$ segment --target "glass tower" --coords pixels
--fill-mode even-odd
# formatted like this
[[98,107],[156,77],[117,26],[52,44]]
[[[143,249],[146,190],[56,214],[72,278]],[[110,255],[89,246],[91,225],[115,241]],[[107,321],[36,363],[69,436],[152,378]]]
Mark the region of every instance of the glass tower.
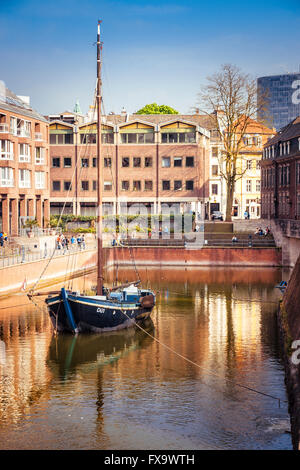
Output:
[[267,96],[266,101],[266,112],[258,112],[258,118],[263,120],[270,127],[275,127],[277,131],[279,130],[300,115],[300,73],[293,73],[289,74],[261,77],[257,79],[258,95]]

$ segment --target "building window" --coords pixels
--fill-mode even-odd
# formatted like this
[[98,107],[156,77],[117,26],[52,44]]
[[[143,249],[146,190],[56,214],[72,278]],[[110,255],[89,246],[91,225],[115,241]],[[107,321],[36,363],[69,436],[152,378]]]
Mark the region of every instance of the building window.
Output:
[[92,165],[95,169],[97,166],[97,158],[94,157],[92,160]]
[[186,183],[186,190],[190,190],[193,191],[194,189],[194,181],[192,180],[187,180]]
[[219,168],[218,165],[212,165],[211,169],[212,173],[212,176],[218,176],[218,172]]
[[109,168],[111,168],[111,165],[112,161],[110,157],[105,157],[104,160],[104,167]]
[[174,167],[182,167],[182,158],[180,157],[174,157]]
[[45,149],[41,147],[36,147],[35,150],[35,164],[37,165],[41,165],[45,164]]
[[154,143],[154,134],[155,133],[152,132],[148,133],[121,133],[121,143],[124,144],[141,144]]
[[60,166],[60,157],[54,157],[56,158],[52,158],[52,167],[55,168],[57,167],[58,169]]
[[104,144],[113,144],[114,142],[114,136],[113,132],[108,132],[106,133],[102,133],[101,136],[101,142]]
[[260,180],[256,180],[256,192],[260,192],[261,188],[261,184]]
[[212,157],[217,158],[218,156],[218,147],[212,147]]
[[52,187],[53,191],[60,191],[61,186],[60,181],[53,181],[52,183]]
[[141,167],[141,158],[139,157],[134,157],[133,160],[133,167]]
[[145,180],[144,186],[144,190],[147,191],[152,191],[153,187],[153,182],[150,180]]
[[0,159],[3,160],[13,160],[14,155],[13,154],[13,144],[11,141],[7,140],[0,140]]
[[121,186],[123,191],[128,191],[129,189],[129,181],[127,180],[123,180],[122,182],[122,186]]
[[29,188],[31,187],[30,172],[29,170],[21,169],[19,171],[19,187],[22,188]]
[[162,183],[162,190],[170,190],[170,181],[168,180],[163,180]]
[[96,191],[97,189],[97,181],[95,180],[93,180],[93,191]]
[[214,195],[218,195],[218,185],[216,184],[212,184],[212,194]]
[[186,157],[186,167],[194,167],[194,157]]
[[53,145],[58,145],[73,144],[73,134],[59,134],[51,133],[50,136],[50,144]]
[[252,181],[250,180],[246,180],[246,190],[247,192],[251,192],[252,188]]
[[80,143],[83,144],[96,144],[97,140],[97,134],[89,133],[91,134],[81,134],[80,137]]
[[247,170],[251,170],[252,168],[252,160],[247,160],[246,162],[246,166]]
[[296,171],[296,178],[297,184],[300,184],[300,162],[297,162]]
[[163,132],[161,135],[161,142],[163,143],[167,143],[171,144],[176,143],[195,143],[196,141],[196,133],[194,132],[185,132],[181,133],[171,132]]
[[89,189],[89,181],[83,180],[81,182],[81,187],[82,191],[88,191]]
[[165,168],[169,168],[170,166],[170,157],[162,157],[162,167]]
[[19,144],[19,161],[22,162],[30,162],[30,146],[27,144]]
[[13,169],[8,167],[1,167],[0,170],[0,177],[1,175],[0,183],[1,187],[13,187],[14,185],[13,173]]
[[129,167],[130,165],[130,161],[129,157],[123,157],[122,160],[122,167]]
[[141,181],[133,181],[133,191],[141,191]]
[[64,191],[70,191],[71,189],[71,181],[64,181]]
[[180,190],[182,190],[182,181],[180,180],[175,180],[174,183],[174,189],[175,191]]
[[65,140],[64,138],[64,144],[73,144],[73,134],[65,134],[64,136]]
[[81,166],[82,168],[86,168],[89,167],[89,159],[87,158],[82,158],[81,161]]
[[104,181],[104,191],[112,191],[112,182],[110,181]]
[[152,157],[145,157],[145,167],[152,167]]
[[38,189],[45,189],[45,172],[35,172],[35,188]]
[[64,167],[67,168],[71,168],[72,164],[72,159],[68,157],[64,158]]

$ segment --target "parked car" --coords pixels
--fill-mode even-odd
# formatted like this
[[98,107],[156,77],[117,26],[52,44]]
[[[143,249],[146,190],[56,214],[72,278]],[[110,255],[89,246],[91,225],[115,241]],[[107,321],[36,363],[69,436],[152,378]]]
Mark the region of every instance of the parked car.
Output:
[[211,216],[211,220],[219,220],[223,221],[223,214],[219,211],[213,211]]

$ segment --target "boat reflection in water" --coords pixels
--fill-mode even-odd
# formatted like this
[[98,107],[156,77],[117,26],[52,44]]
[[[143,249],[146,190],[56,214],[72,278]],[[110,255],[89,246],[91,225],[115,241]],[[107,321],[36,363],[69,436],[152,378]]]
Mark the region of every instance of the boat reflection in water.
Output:
[[[63,335],[53,336],[52,340],[50,344],[48,358],[47,362],[53,373],[58,375],[60,379],[65,379],[80,367],[85,372],[89,372],[95,368],[116,362],[127,354],[154,340],[138,327],[134,327],[127,330],[123,330],[107,333],[101,335],[85,334],[73,336],[69,335]],[[143,322],[142,328],[153,336],[154,330],[154,324],[150,318]]]

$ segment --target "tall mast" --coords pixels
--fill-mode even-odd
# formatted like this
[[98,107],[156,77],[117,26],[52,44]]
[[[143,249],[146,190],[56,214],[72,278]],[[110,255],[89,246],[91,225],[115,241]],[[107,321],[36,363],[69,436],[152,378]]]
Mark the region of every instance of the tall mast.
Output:
[[103,279],[103,264],[102,241],[102,173],[101,150],[101,87],[102,83],[101,78],[101,52],[102,46],[100,40],[100,25],[101,21],[98,21],[97,40],[97,91],[96,96],[97,118],[97,203],[98,207],[97,216],[97,237],[98,235],[97,244],[98,252],[97,275],[97,295],[102,295]]

